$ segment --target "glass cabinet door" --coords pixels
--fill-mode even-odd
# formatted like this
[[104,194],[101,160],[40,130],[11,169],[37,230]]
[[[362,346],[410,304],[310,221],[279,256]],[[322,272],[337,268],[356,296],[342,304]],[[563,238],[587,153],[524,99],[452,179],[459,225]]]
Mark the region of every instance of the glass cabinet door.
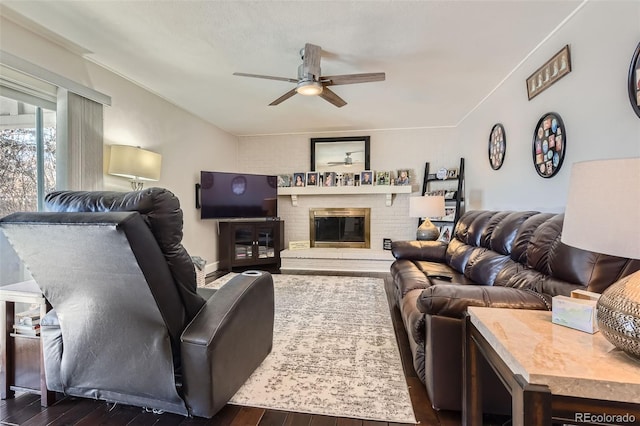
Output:
[[234,229],[234,256],[236,260],[251,259],[253,256],[253,229],[250,227],[239,227]]
[[274,228],[272,226],[268,227],[257,227],[257,241],[258,245],[257,250],[258,250],[257,257],[261,259],[270,258],[276,257],[275,256]]

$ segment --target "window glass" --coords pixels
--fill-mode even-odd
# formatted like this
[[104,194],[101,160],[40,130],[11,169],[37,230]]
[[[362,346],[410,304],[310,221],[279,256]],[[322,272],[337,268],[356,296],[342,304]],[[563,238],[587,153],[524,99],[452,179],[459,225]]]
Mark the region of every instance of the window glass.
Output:
[[6,97],[0,97],[0,217],[16,211],[34,211],[41,210],[42,201],[45,194],[55,189],[56,169],[56,112]]

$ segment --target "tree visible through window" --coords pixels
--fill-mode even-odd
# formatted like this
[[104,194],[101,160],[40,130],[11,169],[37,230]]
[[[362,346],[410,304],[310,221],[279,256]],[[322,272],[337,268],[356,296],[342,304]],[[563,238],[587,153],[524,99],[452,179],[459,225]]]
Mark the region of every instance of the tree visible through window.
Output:
[[0,98],[0,217],[16,211],[38,211],[38,202],[46,193],[55,189],[56,139],[55,112],[50,111],[6,98]]

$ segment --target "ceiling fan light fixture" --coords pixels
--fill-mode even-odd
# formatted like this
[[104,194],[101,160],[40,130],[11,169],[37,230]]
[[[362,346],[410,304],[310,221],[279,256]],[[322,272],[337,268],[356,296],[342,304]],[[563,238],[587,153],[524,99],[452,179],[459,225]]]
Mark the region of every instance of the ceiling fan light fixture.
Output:
[[305,80],[298,83],[296,87],[296,93],[307,96],[315,96],[321,94],[323,90],[322,84],[318,82],[309,80]]

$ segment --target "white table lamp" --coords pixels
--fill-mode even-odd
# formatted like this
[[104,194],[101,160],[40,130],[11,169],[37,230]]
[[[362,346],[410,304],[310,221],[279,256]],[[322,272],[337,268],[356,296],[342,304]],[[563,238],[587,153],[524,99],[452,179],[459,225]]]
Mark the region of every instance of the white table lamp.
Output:
[[116,176],[125,177],[131,179],[131,185],[133,190],[141,190],[143,187],[143,181],[156,181],[160,179],[161,163],[162,158],[160,154],[132,146],[122,145],[112,145],[109,164],[108,173]]
[[421,197],[410,197],[409,216],[411,217],[424,218],[423,223],[418,227],[416,236],[417,240],[438,240],[441,231],[430,221],[429,217],[442,217],[445,213],[445,200],[443,196],[423,196]]

